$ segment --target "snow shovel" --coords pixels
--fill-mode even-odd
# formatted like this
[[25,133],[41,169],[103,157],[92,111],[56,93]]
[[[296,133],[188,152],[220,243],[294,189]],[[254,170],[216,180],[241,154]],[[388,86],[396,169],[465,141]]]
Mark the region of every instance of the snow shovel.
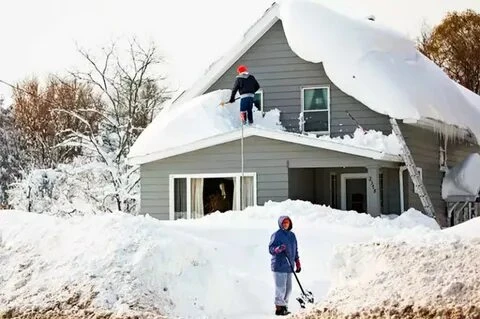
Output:
[[[224,104],[229,104],[230,102],[229,101],[225,102],[222,101],[222,102],[218,105],[223,107],[226,105]],[[236,97],[234,101],[238,100],[240,97]]]
[[301,293],[300,297],[295,298],[300,304],[301,308],[305,308],[307,302],[313,304],[314,302],[314,297],[311,291],[304,291],[304,290],[299,280],[291,262],[287,254],[286,253],[286,258],[289,265],[293,273],[300,288],[302,293]]

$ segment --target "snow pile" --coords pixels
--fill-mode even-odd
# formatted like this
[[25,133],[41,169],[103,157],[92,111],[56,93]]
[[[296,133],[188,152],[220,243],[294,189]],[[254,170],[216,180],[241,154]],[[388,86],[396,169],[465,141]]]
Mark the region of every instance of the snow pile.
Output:
[[[130,150],[129,157],[132,158],[154,153],[189,144],[207,138],[229,132],[241,128],[239,100],[231,104],[225,104],[222,108],[221,103],[229,100],[231,91],[229,90],[218,90],[197,97],[174,108],[164,108],[156,117],[148,127],[144,130]],[[279,119],[280,114],[278,110],[273,110],[266,113],[264,118],[254,106],[254,126],[265,129],[282,130]]]
[[[455,318],[465,317],[468,313],[472,319],[480,317],[480,308],[476,308],[480,303],[480,258],[480,236],[478,232],[478,221],[469,221],[461,228],[475,226],[477,230],[476,238],[472,239],[465,238],[462,233],[454,228],[448,235],[442,234],[426,236],[420,240],[407,239],[403,241],[395,239],[384,241],[351,245],[338,249],[335,255],[332,265],[334,280],[334,287],[325,300],[305,317],[312,318],[345,318],[353,315],[357,318]],[[457,317],[447,315],[456,308]]]
[[395,155],[399,155],[402,153],[401,146],[397,137],[393,132],[387,136],[380,131],[370,130],[366,131],[360,128],[357,128],[354,133],[352,138],[349,134],[342,137],[338,137],[332,138],[328,136],[320,136],[319,139],[325,140],[329,140],[344,144],[376,150],[385,153]]
[[[416,237],[396,236],[385,240],[341,246],[337,248],[332,259],[331,267],[333,280],[331,289],[325,299],[315,306],[313,310],[300,314],[295,318],[349,318],[353,316],[357,318],[428,318],[437,316],[443,318],[471,317],[476,319],[480,314],[480,271],[480,258],[480,217],[454,227],[437,232],[423,233]],[[415,219],[416,212],[412,211],[413,215],[411,221]]]
[[[437,244],[420,247],[403,243],[358,245],[342,252],[342,258],[338,259],[339,274],[343,281],[338,283],[335,290],[328,296],[328,301],[322,304],[322,310],[317,310],[318,318],[322,318],[322,312],[326,318],[334,314],[339,318],[353,314],[359,314],[358,318],[368,318],[372,317],[389,318],[401,314],[405,317],[414,313],[435,314],[443,313],[456,308],[466,314],[471,308],[480,304],[480,285],[478,271],[480,264],[478,257],[480,250],[480,241],[469,243],[445,243],[443,247]],[[460,274],[455,271],[461,269]]]
[[480,192],[480,155],[477,153],[472,153],[466,157],[463,161],[448,171],[445,176],[442,183],[442,198],[446,199],[451,196],[478,196]]
[[[144,318],[164,316],[190,318],[270,318],[272,314],[274,289],[267,246],[271,235],[277,228],[277,218],[283,214],[290,214],[299,244],[299,251],[303,267],[300,276],[302,282],[319,299],[325,296],[331,285],[330,265],[337,245],[368,242],[382,238],[416,238],[424,234],[438,234],[438,224],[414,210],[398,218],[373,218],[367,215],[341,211],[300,201],[286,201],[281,203],[268,202],[265,206],[248,208],[244,211],[210,215],[198,220],[159,221],[149,217],[112,214],[66,218],[18,212],[0,212],[0,317],[6,312],[21,314],[30,313],[45,313],[45,317],[61,314],[74,318],[89,314],[103,314],[118,318],[133,316]],[[300,308],[292,297],[291,308],[295,311]],[[299,289],[295,284],[292,296],[298,295]]]
[[480,237],[480,218],[476,218],[460,224],[459,224],[454,227],[443,230],[444,233],[450,234],[458,236],[462,238],[476,238]]
[[285,0],[280,7],[280,15],[289,45],[295,53],[305,60],[317,63],[322,62],[328,77],[343,91],[352,96],[376,112],[388,115],[394,118],[410,120],[433,119],[471,130],[480,142],[480,128],[478,121],[480,110],[478,99],[468,98],[459,89],[456,84],[436,65],[415,49],[415,44],[401,35],[378,25],[378,23],[367,19],[359,20],[344,16],[331,10],[312,0]]

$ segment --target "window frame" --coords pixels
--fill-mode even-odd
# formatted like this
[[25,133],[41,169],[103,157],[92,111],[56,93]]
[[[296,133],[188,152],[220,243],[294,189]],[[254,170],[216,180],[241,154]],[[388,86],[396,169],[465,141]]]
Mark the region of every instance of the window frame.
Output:
[[[169,174],[169,220],[175,220],[175,192],[174,183],[175,179],[182,178],[186,178],[187,190],[186,194],[187,198],[187,219],[191,219],[191,180],[195,178],[200,178],[204,179],[213,178],[234,178],[236,185],[240,185],[242,173],[207,173],[203,174],[202,173],[198,174]],[[257,206],[258,189],[257,188],[257,172],[246,172],[242,174],[245,177],[253,177],[253,190],[254,192],[253,205]],[[238,186],[235,191],[236,193],[236,203],[237,207],[241,207],[240,189]]]
[[[303,116],[301,129],[302,133],[308,133],[325,135],[329,135],[331,131],[331,102],[330,85],[319,85],[317,86],[307,86],[301,88],[301,111]],[[327,110],[305,110],[305,91],[313,89],[327,89],[327,100],[328,106]],[[328,124],[328,131],[305,131],[305,113],[312,113],[314,112],[327,112]]]
[[261,89],[257,90],[254,94],[260,94],[260,111],[262,114],[263,115],[265,113],[264,108],[264,93],[263,89]]

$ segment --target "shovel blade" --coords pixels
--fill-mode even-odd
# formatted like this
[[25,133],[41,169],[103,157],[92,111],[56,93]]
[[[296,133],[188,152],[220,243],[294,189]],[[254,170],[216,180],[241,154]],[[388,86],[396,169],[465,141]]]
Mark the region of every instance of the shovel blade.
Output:
[[314,303],[314,296],[312,292],[310,291],[306,291],[306,292],[301,294],[301,296],[297,298],[297,300],[300,304],[301,308],[305,308],[306,307],[306,303]]

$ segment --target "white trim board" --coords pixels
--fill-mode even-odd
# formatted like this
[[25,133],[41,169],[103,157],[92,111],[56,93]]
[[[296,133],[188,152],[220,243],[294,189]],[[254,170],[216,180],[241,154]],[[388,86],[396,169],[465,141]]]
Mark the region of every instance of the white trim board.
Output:
[[[403,162],[402,158],[398,155],[390,154],[358,146],[345,144],[333,141],[294,133],[261,129],[253,127],[248,127],[244,129],[244,138],[255,136],[273,139],[287,142],[345,153],[373,159],[394,162]],[[147,154],[142,156],[129,158],[129,163],[133,165],[138,165],[190,152],[209,147],[241,139],[241,129],[236,130],[197,141],[192,143],[158,152]]]
[[[365,182],[367,186],[368,173],[344,173],[346,174],[341,174],[341,208],[342,210],[346,210],[346,204],[347,200],[346,195],[346,180],[349,179],[365,179]],[[368,201],[368,195],[365,200]]]
[[[242,173],[206,173],[204,174],[201,173],[197,174],[169,174],[169,220],[175,220],[175,213],[174,180],[180,178],[187,178],[187,188],[186,192],[187,200],[187,219],[191,219],[191,178],[201,178],[205,179],[210,178],[234,178],[236,185],[240,185]],[[257,186],[257,172],[248,172],[243,174],[244,177],[253,177],[253,186],[254,196],[253,201],[254,201],[253,205],[257,207],[257,199],[258,195]],[[236,202],[237,207],[240,207],[241,203],[240,192],[240,187],[235,188]]]

